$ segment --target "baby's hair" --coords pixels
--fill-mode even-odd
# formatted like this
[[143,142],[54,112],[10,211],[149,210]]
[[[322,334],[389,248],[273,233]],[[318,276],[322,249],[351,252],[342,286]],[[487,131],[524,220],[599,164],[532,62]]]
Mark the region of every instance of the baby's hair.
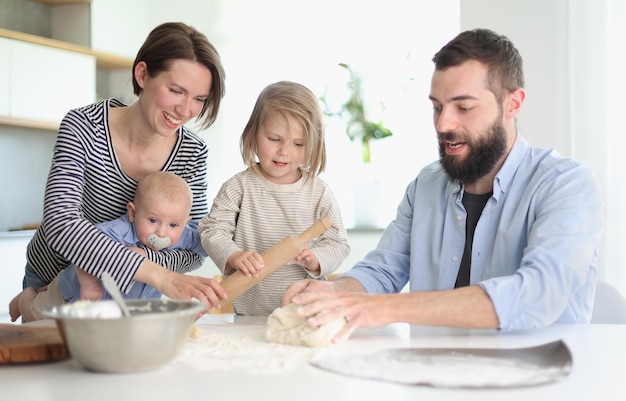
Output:
[[303,125],[306,137],[306,144],[305,157],[301,169],[307,179],[317,175],[324,171],[326,162],[325,131],[320,103],[318,99],[310,89],[298,83],[289,81],[279,81],[265,87],[258,97],[248,122],[240,138],[240,149],[245,165],[255,173],[262,175],[256,161],[257,151],[257,133],[267,117],[274,112],[293,117]]
[[139,207],[156,198],[161,198],[173,203],[177,203],[186,204],[191,211],[193,199],[192,191],[186,181],[175,173],[159,171],[151,173],[140,180],[137,186],[134,197],[134,203]]

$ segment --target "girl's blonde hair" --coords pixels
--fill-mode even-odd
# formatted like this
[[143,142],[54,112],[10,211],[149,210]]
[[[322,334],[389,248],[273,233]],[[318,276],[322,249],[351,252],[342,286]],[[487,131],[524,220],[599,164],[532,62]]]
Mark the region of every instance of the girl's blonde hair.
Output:
[[298,83],[289,81],[279,81],[265,87],[258,97],[248,122],[240,138],[240,149],[245,165],[255,173],[261,175],[257,162],[257,145],[256,141],[257,133],[267,117],[274,111],[285,115],[291,116],[301,123],[304,128],[306,137],[306,144],[305,157],[301,169],[307,179],[317,175],[324,171],[326,162],[325,131],[320,103],[316,96],[306,87]]

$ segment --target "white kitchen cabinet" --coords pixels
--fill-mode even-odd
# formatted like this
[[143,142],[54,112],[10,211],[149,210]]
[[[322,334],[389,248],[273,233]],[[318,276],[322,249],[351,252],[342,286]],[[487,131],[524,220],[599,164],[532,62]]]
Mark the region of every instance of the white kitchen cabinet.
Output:
[[0,253],[2,256],[2,278],[0,281],[0,323],[10,323],[8,307],[10,301],[22,288],[22,282],[24,275],[24,271],[26,260],[25,254],[27,245],[35,231],[22,231],[24,232],[6,233],[0,233]]
[[[0,57],[0,115],[9,115],[9,104],[10,94],[9,87],[10,83],[9,70],[9,57]],[[0,38],[0,54],[4,55],[8,54],[9,48],[9,41],[4,38]]]
[[[57,40],[0,28],[0,38],[9,50],[0,57],[0,64],[9,63],[5,71],[0,66],[0,83],[9,83],[13,87],[2,91],[1,96],[9,94],[8,109],[0,110],[0,126],[11,126],[56,132],[60,120],[69,109],[90,103],[104,97],[115,96],[128,103],[135,100],[129,78],[123,78],[124,83],[113,82],[107,75],[123,71],[119,76],[130,76],[133,60],[113,54],[93,51],[91,48]],[[104,89],[96,96],[96,82],[100,82],[99,72],[103,73],[105,85],[97,85]],[[28,89],[24,92],[14,93],[16,86],[22,91],[25,86],[34,90]],[[115,88],[116,93],[110,93],[108,88]],[[42,96],[46,99],[36,99]]]
[[96,73],[96,64],[94,56],[14,40],[10,40],[9,53],[10,67],[10,98],[9,117],[59,122],[69,110],[95,101]]
[[[85,0],[76,1],[70,7],[67,0],[40,0],[51,8],[51,22],[59,29],[52,29],[51,38],[11,30],[0,27],[0,122],[0,168],[7,174],[0,174],[0,186],[8,194],[0,200],[0,236],[4,231],[40,221],[44,189],[57,130],[61,120],[70,109],[91,103],[105,97],[114,96],[129,104],[135,100],[129,78],[134,59],[121,56],[117,52],[110,53],[94,50],[90,47],[88,27],[90,23],[89,2]],[[12,17],[19,21],[34,16],[15,13]],[[3,287],[1,293],[6,294]]]

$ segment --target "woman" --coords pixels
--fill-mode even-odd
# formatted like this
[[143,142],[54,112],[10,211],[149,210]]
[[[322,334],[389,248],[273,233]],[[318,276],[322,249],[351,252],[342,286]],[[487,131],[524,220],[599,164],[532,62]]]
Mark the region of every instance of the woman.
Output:
[[126,248],[99,231],[94,224],[117,218],[125,213],[127,203],[131,201],[138,181],[153,171],[168,171],[182,176],[193,191],[192,224],[197,230],[197,223],[208,211],[206,192],[206,143],[183,125],[196,117],[206,129],[215,121],[224,92],[224,72],[218,52],[202,33],[183,23],[163,23],[151,32],[139,51],[133,65],[133,89],[138,98],[134,104],[127,106],[112,98],[70,111],[61,122],[45,192],[43,221],[27,248],[27,263],[23,286],[43,289],[59,272],[70,264],[78,265],[87,272],[98,277],[104,272],[110,272],[123,292],[128,292],[135,280],[149,284],[168,297],[178,299],[198,298],[208,309],[218,306],[227,295],[215,280],[182,274],[201,267],[203,258],[189,250],[154,251],[150,249]]

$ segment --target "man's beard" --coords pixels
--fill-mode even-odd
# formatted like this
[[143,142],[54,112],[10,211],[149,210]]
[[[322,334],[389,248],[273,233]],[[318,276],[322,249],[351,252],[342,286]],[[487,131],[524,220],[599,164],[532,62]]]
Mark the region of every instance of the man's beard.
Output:
[[[475,141],[468,138],[460,138],[453,133],[439,133],[439,143],[440,163],[450,178],[451,180],[460,182],[466,184],[473,184],[490,172],[505,153],[506,149],[506,132],[499,118],[486,130],[486,134]],[[445,145],[446,141],[457,141],[460,139],[464,139],[470,150],[469,154],[462,160],[457,155],[447,155],[445,151]]]

